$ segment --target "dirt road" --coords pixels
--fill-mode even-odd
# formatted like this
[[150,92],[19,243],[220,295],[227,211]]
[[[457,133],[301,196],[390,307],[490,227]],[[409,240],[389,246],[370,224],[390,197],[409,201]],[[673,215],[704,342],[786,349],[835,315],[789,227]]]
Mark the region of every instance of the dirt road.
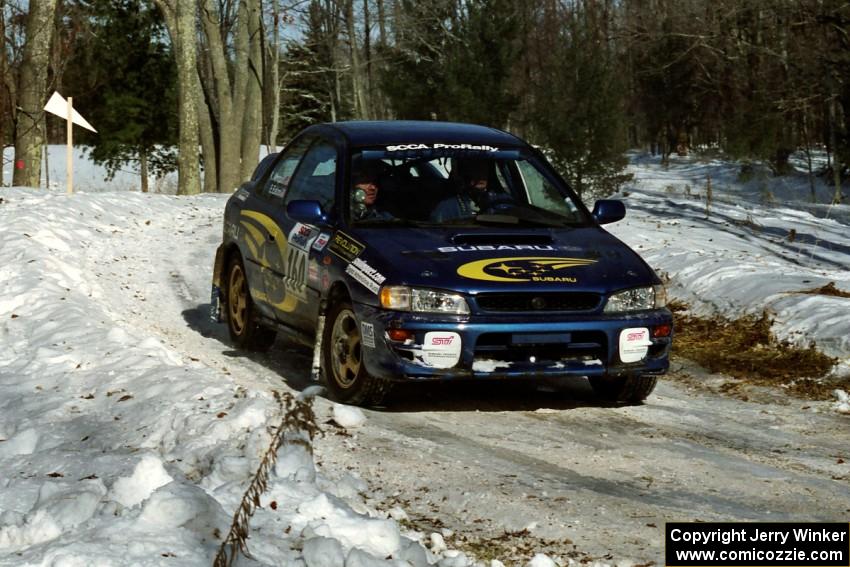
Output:
[[[536,551],[567,558],[663,564],[663,522],[739,520],[784,521],[848,521],[850,510],[850,418],[830,412],[827,405],[786,398],[780,393],[751,395],[747,402],[694,385],[721,381],[679,361],[672,379],[663,380],[645,405],[628,407],[606,406],[594,401],[586,384],[579,382],[568,389],[531,390],[506,384],[436,385],[404,388],[392,396],[390,409],[368,410],[366,425],[349,433],[326,423],[327,434],[316,441],[316,456],[329,475],[346,470],[359,474],[373,490],[376,503],[387,509],[399,505],[409,518],[401,522],[427,534],[443,530],[448,546],[471,551],[479,557],[530,558]],[[115,257],[123,257],[122,268],[105,270],[106,261],[93,257],[90,270],[102,273],[99,283],[107,302],[133,326],[146,329],[174,349],[223,371],[223,376],[251,388],[303,388],[308,382],[310,351],[279,340],[272,354],[249,357],[234,351],[227,341],[225,325],[212,325],[207,318],[211,253],[220,237],[219,209],[215,206],[140,226],[124,237],[172,242],[171,247],[151,246],[150,251],[167,250],[168,257],[126,256],[116,240]],[[320,399],[317,409],[324,422],[331,416],[331,404]],[[149,289],[170,289],[168,293],[139,295]],[[175,236],[174,225],[185,227]]]

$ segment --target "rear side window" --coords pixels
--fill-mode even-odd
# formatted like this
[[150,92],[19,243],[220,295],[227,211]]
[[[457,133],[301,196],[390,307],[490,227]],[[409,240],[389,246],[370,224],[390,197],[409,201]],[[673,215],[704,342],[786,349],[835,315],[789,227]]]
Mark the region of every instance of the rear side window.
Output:
[[333,205],[335,198],[337,151],[333,145],[324,141],[319,141],[306,154],[292,180],[285,200],[286,204],[294,200],[315,200],[320,202],[324,211],[329,211]]
[[304,154],[314,139],[306,137],[297,141],[285,150],[282,157],[278,161],[260,192],[260,196],[272,201],[282,201],[291,183],[293,175]]

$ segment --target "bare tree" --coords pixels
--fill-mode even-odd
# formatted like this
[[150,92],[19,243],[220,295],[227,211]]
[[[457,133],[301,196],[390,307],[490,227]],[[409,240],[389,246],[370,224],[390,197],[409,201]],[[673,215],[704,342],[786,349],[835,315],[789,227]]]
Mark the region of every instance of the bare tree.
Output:
[[209,72],[201,75],[217,136],[216,172],[207,171],[207,175],[216,174],[218,191],[227,192],[235,190],[241,180],[248,178],[257,162],[262,129],[261,117],[263,65],[262,40],[263,34],[259,0],[241,0],[235,7],[231,4],[216,4],[211,0],[201,0],[201,23],[203,31],[205,67]]
[[43,130],[43,107],[47,97],[48,65],[50,54],[50,43],[57,0],[30,0],[27,21],[26,38],[18,85],[18,106],[16,116],[15,155],[16,165],[13,177],[13,185],[38,187],[40,183],[41,154],[45,136]]

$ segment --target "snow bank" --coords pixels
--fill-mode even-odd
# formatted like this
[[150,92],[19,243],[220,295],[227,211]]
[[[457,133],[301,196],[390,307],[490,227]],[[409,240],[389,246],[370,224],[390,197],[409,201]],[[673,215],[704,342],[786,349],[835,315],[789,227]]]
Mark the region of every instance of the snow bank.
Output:
[[[213,333],[196,314],[197,305],[208,298],[212,254],[219,235],[224,196],[178,197],[132,193],[66,194],[6,188],[0,210],[0,342],[0,565],[209,565],[228,531],[232,517],[271,439],[267,426],[277,426],[282,416],[268,383],[285,389],[279,378],[251,389],[234,382],[228,367],[241,362],[226,355],[232,347],[206,335]],[[399,507],[392,514],[369,507],[366,482],[347,474],[325,475],[302,443],[283,445],[261,507],[251,520],[250,549],[259,565],[425,566],[444,560],[459,565],[456,552],[431,553],[394,519],[407,517]],[[347,428],[362,427],[367,419],[360,409],[340,405],[332,409],[334,421]],[[197,246],[174,247],[175,231],[199,242]]]
[[[801,178],[762,178],[745,182],[738,181],[739,165],[718,160],[702,161],[692,158],[672,158],[668,168],[662,166],[659,158],[635,155],[629,170],[635,178],[617,198],[625,200],[628,209],[626,219],[606,228],[639,252],[655,270],[669,279],[668,291],[672,297],[688,303],[697,314],[720,314],[730,317],[767,310],[775,317],[774,330],[778,337],[803,346],[813,343],[828,355],[850,361],[850,319],[847,315],[850,298],[802,293],[832,283],[840,290],[850,291],[850,206],[810,205],[807,181]],[[706,212],[706,185],[711,178],[712,203]],[[822,203],[832,195],[825,190],[818,193]]]

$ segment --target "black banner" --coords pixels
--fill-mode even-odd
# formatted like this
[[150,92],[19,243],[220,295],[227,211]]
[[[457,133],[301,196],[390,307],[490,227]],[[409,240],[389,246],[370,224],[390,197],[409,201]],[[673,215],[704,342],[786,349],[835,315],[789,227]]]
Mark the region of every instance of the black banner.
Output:
[[665,564],[669,567],[692,567],[715,566],[738,567],[850,567],[850,524],[846,523],[667,523],[665,531]]

